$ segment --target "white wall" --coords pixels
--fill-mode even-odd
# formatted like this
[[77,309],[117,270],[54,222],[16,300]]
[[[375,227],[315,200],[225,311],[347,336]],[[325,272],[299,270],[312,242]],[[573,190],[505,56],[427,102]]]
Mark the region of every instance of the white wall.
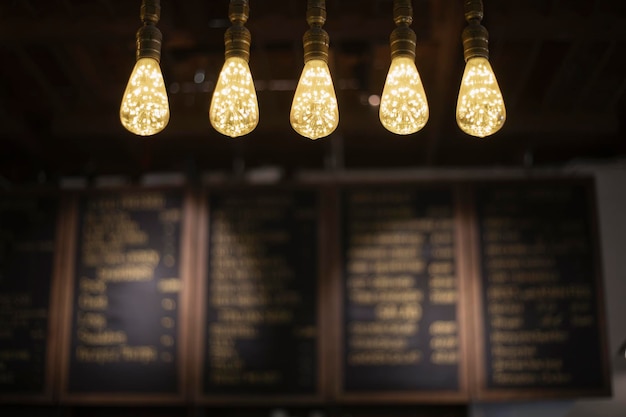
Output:
[[578,401],[508,404],[491,404],[473,405],[470,413],[472,417],[626,417],[626,358],[617,356],[621,345],[626,339],[626,167],[623,163],[612,166],[587,166],[577,167],[575,171],[592,173],[596,178],[596,183],[602,254],[604,282],[608,323],[608,333],[613,375],[613,397],[609,399]]

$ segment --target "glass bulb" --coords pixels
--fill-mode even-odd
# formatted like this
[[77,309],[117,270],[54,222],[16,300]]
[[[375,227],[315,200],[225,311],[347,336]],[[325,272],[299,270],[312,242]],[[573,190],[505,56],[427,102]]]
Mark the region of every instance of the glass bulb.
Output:
[[290,116],[291,125],[296,132],[305,137],[312,139],[316,139],[327,136],[337,128],[339,121],[339,115],[336,97],[332,79],[327,63],[321,60],[310,60],[305,64],[293,99]]
[[380,120],[383,126],[392,133],[403,135],[415,133],[424,127],[429,117],[429,109],[423,85],[413,59],[404,55],[393,59],[387,76],[381,100],[379,114]]
[[245,59],[237,57],[230,57],[225,62],[220,74],[211,102],[209,113],[209,118],[213,127],[220,133],[233,138],[248,134],[256,128],[259,120],[259,111],[257,97],[254,84],[248,63]]
[[132,133],[142,136],[149,136],[160,132],[168,125],[170,115],[168,99],[162,74],[158,61],[152,58],[141,58],[136,62],[125,91],[120,109],[120,117],[122,125]]
[[488,60],[482,57],[474,57],[467,61],[461,85],[457,104],[456,117],[459,127],[467,134],[481,138],[495,133],[503,126],[506,118],[506,111],[502,95],[495,76]]

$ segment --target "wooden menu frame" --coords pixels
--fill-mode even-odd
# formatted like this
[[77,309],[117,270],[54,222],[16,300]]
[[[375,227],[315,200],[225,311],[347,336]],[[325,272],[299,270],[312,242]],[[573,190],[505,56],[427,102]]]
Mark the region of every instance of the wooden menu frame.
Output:
[[327,318],[323,311],[323,300],[328,288],[328,275],[325,271],[327,267],[328,249],[324,245],[328,238],[329,228],[326,215],[328,202],[319,188],[307,186],[272,186],[267,188],[272,192],[286,192],[309,191],[316,195],[318,232],[317,250],[318,260],[316,316],[317,324],[316,342],[317,358],[317,385],[315,394],[261,394],[257,395],[245,394],[208,394],[204,393],[203,378],[205,366],[205,336],[207,324],[206,311],[206,303],[208,267],[207,257],[209,244],[211,207],[209,205],[210,196],[214,193],[226,192],[233,193],[262,190],[265,186],[239,186],[231,187],[214,186],[203,188],[198,205],[199,211],[197,226],[198,235],[197,244],[198,255],[195,264],[195,287],[193,319],[194,323],[193,334],[194,334],[191,372],[194,402],[200,405],[224,406],[243,405],[272,405],[277,404],[301,405],[323,404],[328,384],[328,376],[326,371],[328,356],[325,348],[328,343]]
[[[334,305],[332,317],[334,323],[332,333],[335,342],[332,348],[334,362],[331,368],[335,370],[333,377],[333,395],[340,403],[353,404],[393,403],[398,404],[430,404],[434,403],[459,404],[467,403],[469,399],[468,376],[468,353],[470,349],[470,336],[467,331],[469,319],[465,311],[469,308],[463,295],[466,291],[466,275],[471,261],[468,257],[467,238],[464,225],[466,221],[462,208],[463,197],[461,188],[454,182],[437,180],[436,178],[422,180],[392,179],[386,178],[381,181],[360,181],[356,179],[342,182],[336,186],[333,197],[332,228],[335,232],[330,249],[332,266],[331,271],[332,290]],[[458,296],[456,310],[459,344],[458,380],[459,384],[458,390],[451,391],[447,390],[368,391],[346,392],[343,387],[344,380],[343,363],[344,358],[343,345],[344,338],[343,325],[344,301],[343,286],[343,264],[340,232],[343,228],[341,217],[341,193],[351,186],[358,189],[370,187],[390,186],[418,190],[429,190],[447,188],[451,191],[455,229],[455,244],[456,276]]]
[[[288,184],[254,185],[205,185],[200,188],[166,187],[136,187],[41,193],[35,196],[51,195],[58,200],[57,227],[49,312],[45,390],[41,395],[0,394],[0,403],[49,403],[97,405],[121,404],[134,405],[191,405],[218,407],[287,405],[318,406],[340,405],[345,406],[405,404],[466,404],[472,401],[506,401],[607,396],[611,394],[610,358],[607,343],[602,267],[594,180],[588,177],[537,176],[533,178],[499,175],[494,180],[486,176],[476,178],[446,177],[434,173],[423,176],[390,174],[376,176],[369,175],[339,175]],[[485,344],[485,319],[483,311],[480,245],[476,202],[478,187],[525,183],[536,179],[541,184],[582,185],[585,189],[593,260],[599,339],[602,358],[602,386],[592,390],[550,389],[492,389],[487,387]],[[390,186],[417,190],[450,189],[454,205],[456,278],[458,291],[457,314],[459,346],[458,391],[421,390],[399,391],[345,391],[344,386],[343,317],[344,313],[341,194],[351,188],[365,189],[382,186]],[[311,191],[317,196],[318,239],[317,244],[317,385],[315,394],[293,395],[206,394],[203,389],[204,351],[206,319],[207,259],[211,210],[209,199],[212,193],[258,191],[266,190],[273,192]],[[69,368],[78,234],[79,198],[89,196],[151,191],[178,192],[182,195],[183,218],[180,225],[180,277],[184,286],[179,294],[178,359],[178,392],[173,394],[93,393],[73,393],[68,391]]]
[[[64,255],[63,285],[62,296],[63,304],[61,332],[61,346],[59,358],[60,368],[60,376],[59,399],[62,404],[121,404],[130,405],[134,404],[149,405],[161,404],[166,405],[184,404],[187,399],[188,374],[189,306],[191,298],[193,253],[195,212],[192,204],[193,196],[191,190],[181,187],[124,187],[77,191],[68,197],[69,201],[66,212],[67,218],[65,225],[67,239]],[[177,350],[177,364],[178,392],[169,394],[165,393],[129,393],[107,392],[73,393],[68,390],[72,325],[75,279],[75,272],[79,214],[79,198],[84,197],[93,197],[111,195],[117,196],[132,193],[151,193],[149,192],[179,193],[182,199],[181,212],[179,252],[179,271],[182,288],[179,293],[178,312],[179,323],[176,336]]]
[[593,278],[596,297],[596,309],[595,314],[598,320],[597,326],[600,338],[599,343],[602,367],[602,386],[595,389],[587,389],[581,390],[565,388],[524,388],[496,389],[487,387],[486,366],[484,352],[488,347],[484,345],[485,335],[485,319],[482,315],[483,304],[480,259],[481,248],[478,227],[478,216],[476,210],[476,191],[479,186],[532,184],[533,179],[509,179],[503,178],[487,181],[473,182],[467,196],[467,212],[471,218],[470,224],[472,259],[476,261],[472,266],[472,272],[468,276],[473,308],[470,314],[475,318],[472,331],[475,335],[475,348],[472,361],[475,365],[473,371],[472,398],[481,401],[508,401],[595,397],[610,396],[612,391],[611,386],[610,364],[607,341],[606,326],[606,318],[602,272],[602,266],[595,189],[595,181],[591,178],[539,178],[541,185],[551,184],[560,185],[579,185],[584,187],[586,199],[588,203],[588,217],[590,233],[594,274]]

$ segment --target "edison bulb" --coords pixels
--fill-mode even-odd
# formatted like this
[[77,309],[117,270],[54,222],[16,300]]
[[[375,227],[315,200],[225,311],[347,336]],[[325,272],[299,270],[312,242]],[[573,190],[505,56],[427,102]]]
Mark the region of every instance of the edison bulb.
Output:
[[125,91],[120,109],[120,119],[123,126],[132,133],[142,136],[149,136],[160,132],[167,126],[170,116],[168,99],[162,74],[158,61],[152,58],[140,58],[136,62]]
[[301,135],[310,139],[318,139],[329,135],[337,128],[339,121],[339,114],[335,92],[330,72],[327,63],[321,60],[311,60],[305,63],[294,97],[290,114],[290,121],[294,130]]
[[237,57],[231,57],[226,60],[219,77],[210,105],[209,116],[212,126],[220,133],[233,138],[248,134],[256,128],[259,120],[259,111],[257,97],[254,84],[248,63],[245,59]]
[[464,132],[470,135],[482,138],[493,134],[503,127],[506,117],[506,111],[502,95],[495,76],[488,60],[482,57],[474,57],[467,61],[461,84],[457,105],[456,117],[458,125]]
[[401,56],[393,59],[387,76],[381,100],[379,114],[380,120],[383,126],[392,133],[403,135],[415,133],[424,127],[429,117],[429,111],[425,91],[415,64],[411,57]]

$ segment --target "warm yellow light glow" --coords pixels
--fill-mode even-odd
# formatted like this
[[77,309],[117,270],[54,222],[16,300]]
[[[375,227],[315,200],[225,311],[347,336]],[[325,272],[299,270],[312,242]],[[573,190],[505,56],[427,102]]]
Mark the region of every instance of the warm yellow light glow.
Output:
[[387,76],[381,100],[379,113],[380,121],[385,128],[395,134],[404,135],[415,133],[424,127],[429,117],[429,111],[425,92],[420,77],[413,59],[404,55],[393,59]]
[[301,135],[311,139],[316,139],[327,136],[335,130],[339,122],[339,116],[337,102],[334,87],[328,66],[323,60],[310,60],[305,65],[296,90],[291,108],[290,119],[293,129]]
[[227,136],[234,137],[245,135],[253,131],[259,122],[259,111],[256,91],[248,63],[244,58],[232,57],[227,59],[221,71],[211,102],[209,113],[209,118],[212,125],[217,131]]
[[467,61],[458,97],[456,116],[459,127],[467,134],[481,138],[495,133],[503,126],[506,118],[506,112],[502,95],[495,76],[488,60],[482,57],[474,57]]
[[136,62],[125,91],[120,109],[120,117],[122,125],[132,133],[142,136],[149,136],[160,132],[168,125],[170,115],[168,99],[162,74],[158,62],[152,58],[141,58]]

